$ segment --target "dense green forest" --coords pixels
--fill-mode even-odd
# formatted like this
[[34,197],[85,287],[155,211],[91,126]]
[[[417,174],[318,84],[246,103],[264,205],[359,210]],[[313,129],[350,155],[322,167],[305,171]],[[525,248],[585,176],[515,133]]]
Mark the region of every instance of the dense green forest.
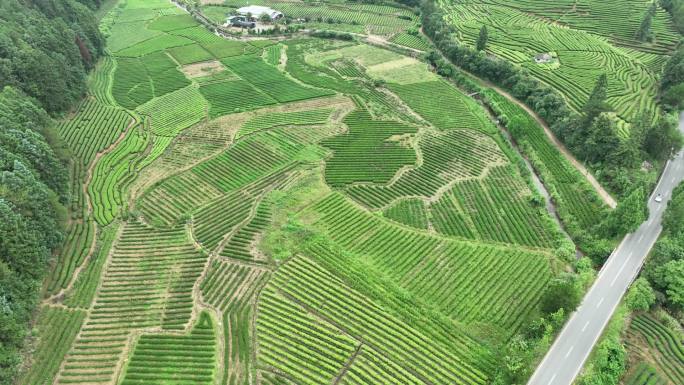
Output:
[[51,256],[62,240],[61,229],[66,218],[64,205],[70,200],[65,163],[69,154],[56,154],[52,147],[58,148],[52,118],[67,111],[84,96],[86,74],[103,52],[104,44],[92,10],[99,6],[99,0],[0,0],[0,384],[10,384],[21,358],[19,353],[26,334],[29,320],[38,300],[39,290]]

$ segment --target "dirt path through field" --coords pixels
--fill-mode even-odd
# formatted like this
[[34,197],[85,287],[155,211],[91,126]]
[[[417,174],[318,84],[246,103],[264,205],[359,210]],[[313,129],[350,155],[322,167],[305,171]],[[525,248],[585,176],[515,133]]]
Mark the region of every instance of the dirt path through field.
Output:
[[615,208],[617,204],[616,200],[607,192],[581,162],[578,161],[563,144],[558,139],[544,120],[540,117],[528,106],[514,97],[509,93],[487,81],[476,77],[470,74],[484,85],[495,90],[497,92],[522,108],[535,119],[542,128],[549,139],[563,155],[589,182],[594,188],[605,203],[611,208]]

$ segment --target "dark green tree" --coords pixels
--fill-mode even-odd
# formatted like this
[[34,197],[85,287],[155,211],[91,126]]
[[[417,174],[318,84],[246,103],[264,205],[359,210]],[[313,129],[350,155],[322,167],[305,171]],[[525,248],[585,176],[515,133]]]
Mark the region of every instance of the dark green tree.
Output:
[[52,114],[67,110],[83,96],[86,90],[85,79],[86,70],[91,68],[104,50],[104,40],[98,29],[97,21],[88,7],[74,0],[47,0],[27,2],[16,0],[2,0],[0,4],[0,89],[10,85],[37,99],[42,107]]
[[648,281],[645,278],[641,277],[634,281],[625,299],[626,303],[631,310],[636,311],[647,311],[655,302],[655,294]]
[[680,309],[684,309],[684,259],[674,260],[669,262],[663,266],[663,279],[666,286],[666,292],[668,303],[669,303]]
[[483,25],[480,30],[476,46],[477,51],[482,51],[486,50],[487,43],[488,41],[488,31],[486,25]]
[[606,228],[609,236],[615,236],[625,234],[635,230],[648,218],[648,211],[646,203],[646,199],[644,191],[642,187],[638,187],[631,192],[627,197],[620,201],[615,209],[611,213],[607,219]]
[[607,75],[604,73],[598,77],[591,94],[584,107],[583,112],[585,116],[585,125],[587,126],[591,124],[595,118],[603,112],[609,111],[609,107],[606,102],[607,96],[608,84]]
[[660,0],[660,5],[670,13],[675,25],[680,32],[684,34],[684,0]]
[[584,144],[581,149],[584,154],[584,158],[592,162],[599,162],[604,160],[611,154],[617,151],[622,141],[618,135],[615,120],[606,114],[601,114],[594,119],[586,131],[585,140]]
[[542,298],[541,307],[542,311],[546,314],[551,314],[557,312],[560,308],[564,309],[566,313],[572,312],[577,306],[581,298],[581,290],[578,286],[576,276],[572,274],[562,273],[559,277],[552,279]]
[[682,135],[677,129],[677,121],[671,117],[666,115],[662,115],[658,119],[650,128],[646,133],[643,146],[644,150],[654,159],[665,160],[671,155],[673,150],[677,150],[682,147]]
[[667,89],[662,96],[662,102],[674,109],[678,109],[680,110],[684,109],[684,83],[681,83]]
[[[661,99],[665,105],[675,109],[684,107],[684,44],[680,44],[678,48],[670,58],[664,68],[660,84],[660,89]],[[684,0],[682,0],[682,10],[684,18]]]
[[655,15],[657,9],[654,1],[644,15],[642,22],[640,26],[637,30],[635,34],[636,39],[644,42],[652,40],[652,33],[651,29],[652,27],[652,20]]

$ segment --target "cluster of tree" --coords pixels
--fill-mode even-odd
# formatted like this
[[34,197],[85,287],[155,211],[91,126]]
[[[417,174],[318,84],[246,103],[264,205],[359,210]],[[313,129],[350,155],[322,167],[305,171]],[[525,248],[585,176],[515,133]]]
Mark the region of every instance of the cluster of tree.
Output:
[[601,170],[601,181],[622,196],[627,196],[634,188],[645,187],[646,182],[638,178],[644,174],[633,172],[641,167],[642,160],[646,159],[663,161],[668,158],[674,149],[681,147],[682,139],[676,127],[677,123],[670,115],[660,115],[653,124],[646,111],[632,123],[629,136],[625,138],[619,134],[616,121],[610,113],[610,108],[606,102],[608,86],[607,76],[603,74],[598,79],[591,95],[583,109],[582,115],[574,115],[558,126],[558,133],[567,145],[579,158]]
[[591,356],[585,364],[581,376],[577,379],[576,384],[581,385],[617,385],[625,371],[627,360],[627,353],[624,345],[622,341],[622,336],[626,323],[625,321],[628,316],[628,311],[624,306],[620,306],[614,315],[603,333],[600,341],[596,346]]
[[[598,176],[608,187],[622,197],[628,195],[635,186],[648,184],[647,175],[637,172],[644,159],[664,159],[670,154],[670,150],[682,144],[674,123],[665,116],[655,119],[655,124],[645,117],[636,123],[638,132],[626,140],[618,135],[616,122],[609,114],[610,110],[606,103],[607,79],[604,75],[599,79],[589,101],[581,115],[572,111],[559,93],[534,78],[526,71],[507,62],[470,48],[456,41],[453,27],[444,21],[442,10],[430,0],[422,3],[422,23],[424,32],[430,37],[443,55],[460,68],[500,86],[525,103],[538,113],[575,154],[591,163],[594,168],[601,170]],[[487,42],[487,29],[482,28],[478,40],[478,49],[485,49]]]
[[644,15],[642,22],[637,30],[635,34],[635,38],[643,42],[651,42],[653,39],[652,24],[653,18],[656,14],[657,10],[657,5],[654,1]]
[[49,113],[56,113],[66,110],[82,97],[86,89],[85,80],[85,72],[93,66],[104,49],[104,42],[97,27],[96,19],[88,7],[74,0],[50,0],[36,1],[2,0],[0,4],[0,71],[0,87],[10,85],[22,90],[28,95],[36,98]]
[[62,205],[66,198],[66,175],[63,165],[46,141],[44,134],[50,124],[50,117],[33,99],[12,87],[5,87],[0,94],[0,383],[9,383],[20,360],[18,352],[22,345],[31,314],[36,305],[38,293],[52,249],[58,247],[61,240],[60,223],[65,214]]
[[310,33],[311,36],[319,38],[339,40],[350,41],[354,40],[354,36],[348,33],[323,30],[318,31],[314,31]]
[[65,112],[81,99],[86,89],[85,74],[94,64],[103,51],[104,42],[97,28],[97,22],[91,10],[99,5],[99,0],[0,0],[0,384],[10,384],[20,361],[20,352],[30,318],[37,303],[40,287],[52,253],[61,244],[63,223],[66,219],[64,205],[69,199],[67,176],[62,158],[58,157],[51,146],[60,147],[50,114],[59,114]]
[[669,12],[672,17],[674,23],[676,28],[684,35],[684,0],[659,0],[660,4],[663,8]]
[[680,43],[679,47],[665,65],[660,85],[660,93],[663,104],[675,110],[680,110],[684,109],[684,43]]

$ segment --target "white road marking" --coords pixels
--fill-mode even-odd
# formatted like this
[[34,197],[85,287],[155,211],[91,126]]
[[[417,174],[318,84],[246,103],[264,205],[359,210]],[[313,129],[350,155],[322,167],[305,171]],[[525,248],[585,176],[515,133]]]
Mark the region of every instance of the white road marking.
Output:
[[623,264],[616,275],[614,277],[612,281],[610,286],[612,287],[615,283],[618,277],[619,279],[620,275],[628,262],[629,262],[629,258],[631,257],[633,252],[630,252],[629,256],[628,257]]
[[644,236],[644,234],[642,233],[639,238],[638,241],[639,242],[641,242]]
[[596,306],[597,308],[601,306],[601,305],[604,300],[604,298],[602,297]]
[[591,321],[587,321],[583,327],[581,331],[584,332],[588,326],[590,322]]
[[573,347],[572,345],[566,354],[565,357],[566,359],[570,354],[574,348],[574,344]]
[[653,218],[651,218],[648,222],[648,226],[651,226],[653,221]]
[[557,374],[558,373],[554,374],[550,380],[548,385],[551,385],[555,379]]

